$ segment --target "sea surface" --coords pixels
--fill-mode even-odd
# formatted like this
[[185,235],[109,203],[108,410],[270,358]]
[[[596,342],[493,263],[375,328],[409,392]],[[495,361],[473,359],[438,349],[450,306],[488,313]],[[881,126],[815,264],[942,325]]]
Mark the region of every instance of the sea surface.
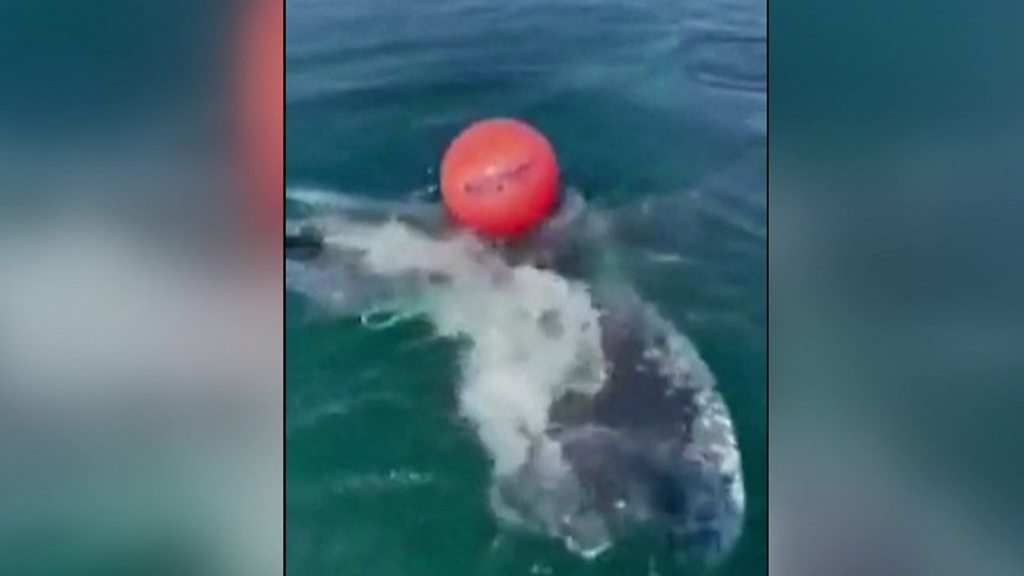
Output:
[[[437,167],[447,142],[471,121],[490,116],[522,117],[546,133],[558,151],[564,183],[602,226],[602,246],[619,282],[630,286],[694,344],[732,415],[742,462],[747,507],[741,538],[713,573],[744,576],[767,572],[766,128],[766,3],[762,0],[463,0],[428,2],[409,0],[287,0],[286,102],[288,215],[294,219],[329,210],[400,214],[437,210]],[[703,570],[675,560],[661,537],[643,531],[620,538],[596,559],[585,559],[558,539],[516,527],[497,515],[488,497],[501,452],[493,448],[505,416],[499,406],[468,411],[466,393],[482,378],[504,376],[495,386],[529,390],[559,361],[558,350],[533,349],[527,337],[522,365],[493,363],[466,350],[522,336],[510,316],[486,313],[504,306],[526,308],[550,296],[550,283],[505,293],[445,293],[426,304],[396,276],[370,279],[327,273],[315,278],[316,290],[289,290],[286,313],[286,569],[291,576],[364,575],[385,576],[690,574]],[[413,229],[384,221],[353,227],[367,252],[379,254],[378,270],[419,254],[453,274],[476,273],[459,244],[428,240]]]

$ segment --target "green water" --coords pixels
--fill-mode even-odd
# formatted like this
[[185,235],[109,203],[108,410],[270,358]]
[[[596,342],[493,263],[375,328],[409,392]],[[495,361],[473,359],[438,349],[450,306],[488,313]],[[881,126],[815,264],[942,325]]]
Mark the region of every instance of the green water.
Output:
[[[766,573],[766,240],[764,2],[745,0],[722,2],[541,0],[416,2],[412,0],[287,1],[287,173],[289,187],[306,187],[395,200],[433,200],[437,162],[446,142],[470,120],[491,115],[523,116],[546,132],[558,149],[566,183],[582,191],[592,209],[608,215],[629,281],[694,341],[716,377],[734,418],[743,459],[747,498],[747,521],[741,542],[715,573],[742,575]],[[286,361],[287,572],[292,575],[667,574],[695,572],[673,564],[659,539],[640,535],[626,539],[591,563],[569,553],[560,542],[508,529],[496,522],[487,500],[491,464],[472,427],[457,414],[458,345],[435,338],[427,321],[407,321],[385,330],[368,330],[355,318],[324,315],[296,294],[288,294]]]

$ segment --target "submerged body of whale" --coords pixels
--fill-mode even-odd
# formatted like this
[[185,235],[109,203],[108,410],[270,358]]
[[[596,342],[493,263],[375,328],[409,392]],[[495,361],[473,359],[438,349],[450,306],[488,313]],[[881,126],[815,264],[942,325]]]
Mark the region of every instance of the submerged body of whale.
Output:
[[[494,491],[499,503],[518,503],[515,510],[525,510],[532,525],[542,526],[547,533],[564,536],[572,547],[586,554],[598,554],[618,535],[638,528],[667,536],[674,551],[690,559],[715,560],[730,549],[739,536],[745,502],[738,449],[727,408],[714,387],[713,378],[688,341],[646,304],[628,291],[602,297],[601,342],[609,365],[603,387],[593,396],[568,394],[553,405],[547,438],[539,440],[527,464],[515,473],[499,479]],[[552,476],[544,456],[545,445],[556,448],[568,466],[565,474]]]
[[[347,294],[371,298],[370,293],[429,293],[432,287],[471,286],[481,276],[499,288],[524,281],[518,271],[551,271],[568,286],[582,285],[596,310],[598,358],[589,357],[584,346],[564,349],[585,359],[568,366],[559,381],[595,383],[549,386],[541,396],[545,413],[538,425],[532,417],[511,424],[524,439],[520,455],[502,435],[509,426],[490,428],[483,410],[472,410],[484,441],[497,455],[490,503],[500,518],[564,540],[571,549],[591,557],[610,547],[618,535],[641,530],[666,537],[676,552],[688,559],[713,561],[729,550],[740,534],[744,510],[744,494],[739,454],[729,414],[709,370],[686,338],[622,282],[603,282],[593,277],[594,258],[604,247],[592,245],[594,225],[578,203],[527,242],[502,246],[474,244],[465,260],[474,264],[449,267],[448,260],[462,261],[439,240],[410,267],[371,265],[378,240],[365,239],[369,227],[353,233],[353,226],[386,226],[382,213],[391,212],[396,233],[433,238],[444,230],[443,222],[427,208],[337,205],[296,225],[287,241],[289,287],[326,303],[335,295],[326,285],[342,284]],[[520,316],[529,316],[537,331],[527,336],[554,347],[570,337],[585,340],[590,319],[575,321],[575,309],[547,303],[535,308],[524,307]],[[481,393],[466,401],[477,406],[488,393]],[[459,295],[472,302],[474,291]]]

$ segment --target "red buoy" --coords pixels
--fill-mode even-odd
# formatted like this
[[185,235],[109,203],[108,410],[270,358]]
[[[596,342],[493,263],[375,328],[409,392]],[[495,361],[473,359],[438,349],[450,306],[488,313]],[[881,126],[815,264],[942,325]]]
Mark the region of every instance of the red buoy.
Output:
[[441,167],[441,189],[444,202],[456,220],[483,235],[495,238],[508,238],[528,232],[549,216],[556,206],[559,193],[559,170],[553,147],[541,133],[523,122],[509,119],[491,119],[475,123],[464,131],[452,142],[444,156]]

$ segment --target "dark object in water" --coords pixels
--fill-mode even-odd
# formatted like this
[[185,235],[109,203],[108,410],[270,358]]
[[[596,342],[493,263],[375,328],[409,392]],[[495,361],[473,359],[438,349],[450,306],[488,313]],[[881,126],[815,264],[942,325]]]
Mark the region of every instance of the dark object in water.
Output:
[[318,257],[321,253],[323,249],[323,236],[321,232],[315,228],[310,226],[306,226],[296,231],[286,231],[285,238],[285,255],[286,259],[297,260],[309,260]]
[[601,341],[609,366],[602,389],[593,396],[568,393],[551,406],[549,428],[543,437],[538,437],[524,466],[498,479],[493,495],[499,509],[511,510],[529,525],[560,539],[587,556],[596,556],[612,544],[618,535],[640,527],[664,536],[680,560],[714,565],[732,548],[740,534],[745,506],[740,458],[729,414],[709,371],[688,341],[637,296],[628,290],[597,293],[603,311]]
[[[606,364],[601,389],[594,395],[567,393],[557,398],[549,409],[546,430],[534,436],[523,464],[496,477],[490,501],[500,516],[556,538],[586,557],[598,556],[624,534],[639,530],[664,537],[681,560],[712,564],[725,556],[740,536],[745,506],[740,456],[727,407],[714,385],[714,378],[689,341],[628,286],[602,280],[606,267],[603,222],[577,204],[565,203],[561,212],[532,234],[512,242],[495,242],[489,247],[510,266],[531,266],[554,271],[565,279],[587,281],[595,307],[600,309],[601,346]],[[445,283],[443,271],[433,277],[420,275],[376,277],[359,264],[362,258],[337,238],[326,246],[323,233],[308,225],[285,238],[289,260],[324,258],[323,265],[298,266],[308,275],[339,266],[347,270],[341,292],[402,292],[401,282]],[[564,319],[555,308],[539,313],[540,334],[555,341],[565,336]],[[338,277],[326,276],[331,293],[337,290]]]

